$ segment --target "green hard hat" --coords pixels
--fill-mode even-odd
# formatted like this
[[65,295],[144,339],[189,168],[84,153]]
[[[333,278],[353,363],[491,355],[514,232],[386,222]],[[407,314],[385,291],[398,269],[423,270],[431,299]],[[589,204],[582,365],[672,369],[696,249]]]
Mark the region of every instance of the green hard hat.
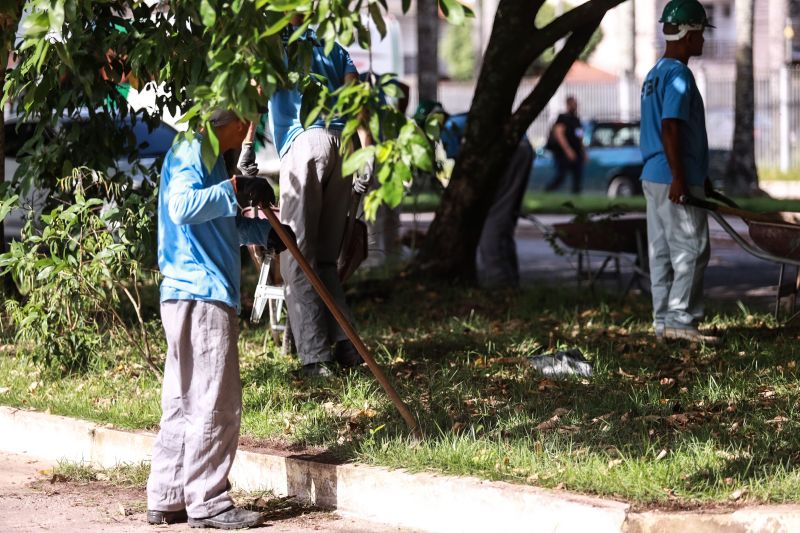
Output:
[[678,25],[702,25],[706,27],[715,28],[710,23],[703,5],[698,0],[671,0],[666,5],[659,21],[660,23]]

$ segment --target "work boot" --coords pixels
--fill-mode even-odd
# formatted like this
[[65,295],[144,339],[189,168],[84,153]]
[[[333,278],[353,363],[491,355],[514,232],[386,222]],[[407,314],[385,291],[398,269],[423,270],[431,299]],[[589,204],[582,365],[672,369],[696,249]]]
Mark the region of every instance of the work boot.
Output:
[[298,374],[300,378],[329,377],[333,376],[333,371],[331,370],[329,362],[316,362],[301,366]]
[[236,507],[232,507],[227,510],[212,517],[200,518],[188,518],[188,523],[191,528],[211,528],[227,530],[242,529],[250,528],[258,526],[264,523],[266,517],[261,513]]
[[702,334],[697,328],[692,326],[686,327],[665,327],[664,332],[664,339],[670,339],[685,340],[689,341],[715,345],[719,343],[720,341],[719,337]]
[[177,511],[170,511],[148,510],[146,515],[147,523],[153,525],[183,523],[187,521],[188,517],[185,509]]
[[360,365],[364,363],[363,359],[352,342],[349,340],[343,340],[337,342],[334,349],[334,360],[343,368],[352,368]]

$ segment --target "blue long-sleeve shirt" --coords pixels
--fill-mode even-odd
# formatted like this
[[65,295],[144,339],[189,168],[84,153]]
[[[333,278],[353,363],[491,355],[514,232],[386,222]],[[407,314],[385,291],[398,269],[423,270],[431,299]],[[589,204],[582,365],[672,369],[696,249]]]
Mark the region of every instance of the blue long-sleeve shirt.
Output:
[[240,292],[241,258],[239,248],[241,244],[266,244],[271,228],[266,220],[245,219],[238,215],[236,198],[221,156],[209,173],[202,161],[200,140],[196,138],[191,141],[183,141],[173,146],[166,156],[162,167],[158,211],[158,264],[164,277],[161,287],[161,301],[181,299],[218,301],[240,310]]

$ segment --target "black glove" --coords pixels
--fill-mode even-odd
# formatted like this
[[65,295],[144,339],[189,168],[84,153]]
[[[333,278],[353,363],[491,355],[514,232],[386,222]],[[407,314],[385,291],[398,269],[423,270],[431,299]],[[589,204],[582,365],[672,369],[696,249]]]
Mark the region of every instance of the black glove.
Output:
[[[267,240],[267,248],[274,251],[277,255],[287,249],[287,247],[280,238],[275,230],[271,228]],[[281,224],[282,228],[293,242],[296,242],[296,237],[290,226],[286,224]]]
[[237,165],[242,174],[246,176],[257,176],[259,168],[255,161],[255,151],[253,142],[243,143]]
[[273,190],[266,179],[258,177],[252,177],[240,175],[234,175],[230,180],[233,186],[238,204],[240,208],[253,207],[269,208],[270,205],[275,203],[275,195]]

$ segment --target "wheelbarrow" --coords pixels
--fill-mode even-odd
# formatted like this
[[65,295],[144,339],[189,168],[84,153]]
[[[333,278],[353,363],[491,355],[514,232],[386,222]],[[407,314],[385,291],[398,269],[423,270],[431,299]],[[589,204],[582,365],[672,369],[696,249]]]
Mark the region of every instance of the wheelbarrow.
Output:
[[[588,279],[590,289],[594,289],[595,282],[606,273],[608,268],[613,265],[613,273],[621,291],[622,287],[621,261],[626,260],[632,265],[633,274],[622,292],[623,298],[635,285],[644,292],[649,292],[649,277],[647,247],[647,229],[646,218],[641,216],[618,216],[614,218],[602,218],[575,220],[571,222],[546,225],[531,214],[525,217],[539,229],[557,250],[564,247],[577,257],[577,280],[580,287],[584,279]],[[599,268],[593,268],[591,254],[599,254],[602,258]]]
[[[776,320],[780,318],[782,298],[789,297],[790,315],[786,323],[797,317],[797,296],[800,291],[800,213],[790,212],[759,213],[741,209],[737,204],[718,192],[714,191],[708,195],[709,199],[687,198],[685,203],[707,210],[712,218],[723,228],[740,247],[753,256],[780,265],[774,313]],[[735,230],[725,219],[723,215],[736,216],[742,219],[748,227],[749,241]],[[795,276],[791,283],[786,284],[786,269],[791,266],[795,268]]]

